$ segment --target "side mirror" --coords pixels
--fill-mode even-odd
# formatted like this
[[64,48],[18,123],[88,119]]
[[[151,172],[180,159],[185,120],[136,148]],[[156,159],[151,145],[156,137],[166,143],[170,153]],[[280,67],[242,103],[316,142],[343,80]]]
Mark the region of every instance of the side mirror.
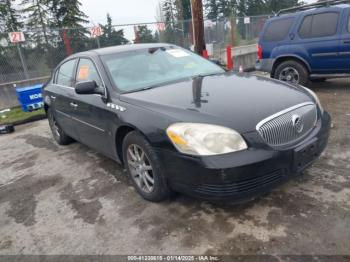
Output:
[[81,95],[88,94],[94,94],[105,95],[105,89],[98,86],[96,82],[94,80],[92,81],[87,81],[79,82],[75,84],[75,92],[78,94],[83,94]]

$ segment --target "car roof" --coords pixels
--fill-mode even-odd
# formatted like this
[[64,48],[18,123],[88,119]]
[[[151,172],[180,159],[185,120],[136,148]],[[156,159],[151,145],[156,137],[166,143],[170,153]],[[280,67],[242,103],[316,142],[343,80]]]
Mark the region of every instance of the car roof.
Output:
[[119,53],[137,50],[141,50],[144,49],[162,47],[171,46],[170,44],[164,43],[150,43],[146,44],[135,44],[121,45],[108,47],[86,51],[78,53],[76,53],[70,57],[82,56],[87,55],[87,56],[92,55],[96,55],[100,56],[105,55]]
[[300,15],[310,14],[315,12],[332,11],[338,11],[342,10],[346,8],[350,8],[350,4],[338,4],[340,5],[336,5],[327,7],[320,7],[312,8],[307,10],[303,10],[289,13],[282,14],[278,16],[272,18],[269,20],[275,20],[287,18],[292,17],[296,17]]

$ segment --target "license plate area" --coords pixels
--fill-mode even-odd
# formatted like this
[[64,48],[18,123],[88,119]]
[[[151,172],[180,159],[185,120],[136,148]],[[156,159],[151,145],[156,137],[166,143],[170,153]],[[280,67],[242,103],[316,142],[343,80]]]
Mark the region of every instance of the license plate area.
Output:
[[294,150],[294,171],[299,172],[301,172],[307,167],[319,156],[318,153],[318,147],[317,138],[306,145],[301,146],[299,147]]

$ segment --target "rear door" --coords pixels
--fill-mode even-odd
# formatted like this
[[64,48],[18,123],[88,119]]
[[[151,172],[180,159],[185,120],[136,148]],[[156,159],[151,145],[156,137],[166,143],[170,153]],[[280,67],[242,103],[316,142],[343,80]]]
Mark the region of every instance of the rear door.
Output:
[[305,49],[307,57],[306,59],[309,63],[313,73],[332,73],[341,69],[341,65],[339,65],[339,59],[338,54],[340,46],[340,36],[338,26],[340,22],[341,15],[338,9],[333,11],[328,11],[319,13],[315,13],[304,16],[300,24],[298,31],[298,35],[299,39],[296,44],[301,46],[304,51]]
[[72,103],[74,99],[75,94],[73,86],[74,86],[74,78],[77,61],[77,59],[70,59],[59,66],[56,72],[52,83],[49,88],[45,89],[49,92],[49,98],[51,102],[51,105],[54,110],[54,114],[58,124],[68,135],[76,139],[78,138],[74,123],[72,119],[72,115],[74,111],[74,107],[72,107]]
[[280,18],[271,20],[266,26],[262,35],[261,35],[259,43],[262,49],[262,59],[274,58],[275,54],[271,54],[276,50],[275,48],[280,46],[287,45],[290,41],[290,35],[289,33],[295,19],[294,17],[288,17],[284,18]]
[[339,54],[339,62],[342,68],[342,73],[350,73],[350,8],[344,11],[342,27],[342,31],[340,47]]
[[95,94],[89,95],[82,95],[76,94],[74,103],[76,104],[73,114],[73,118],[76,123],[76,127],[80,140],[85,144],[109,156],[113,156],[114,152],[114,139],[112,136],[112,126],[117,118],[117,112],[112,112],[108,106],[107,108],[107,88],[96,65],[92,59],[88,57],[83,57],[79,59],[76,74],[76,83],[83,81],[95,81],[97,85],[105,88],[106,92],[105,96]]

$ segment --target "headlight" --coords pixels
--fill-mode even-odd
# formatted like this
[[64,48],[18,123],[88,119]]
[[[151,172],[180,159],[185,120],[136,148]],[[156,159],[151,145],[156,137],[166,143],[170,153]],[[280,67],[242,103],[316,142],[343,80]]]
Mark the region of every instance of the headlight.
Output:
[[312,90],[303,86],[301,87],[304,88],[315,100],[320,109],[320,110],[323,115],[324,110],[318,97]]
[[181,153],[192,155],[217,155],[235,152],[247,149],[247,145],[240,134],[233,130],[225,127],[207,124],[189,123],[176,123],[168,127],[167,134],[174,145]]

